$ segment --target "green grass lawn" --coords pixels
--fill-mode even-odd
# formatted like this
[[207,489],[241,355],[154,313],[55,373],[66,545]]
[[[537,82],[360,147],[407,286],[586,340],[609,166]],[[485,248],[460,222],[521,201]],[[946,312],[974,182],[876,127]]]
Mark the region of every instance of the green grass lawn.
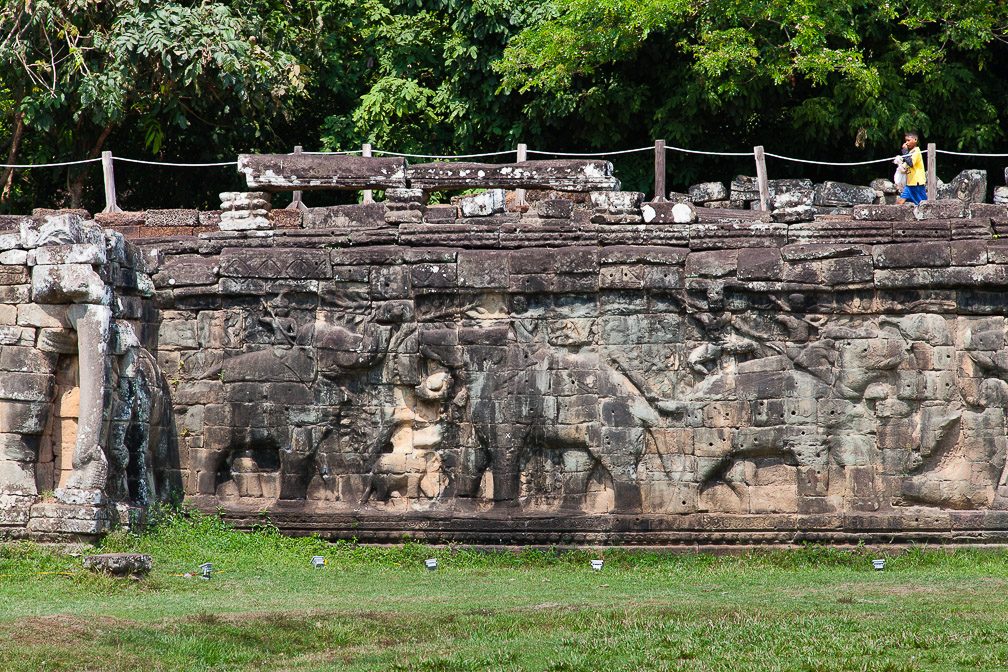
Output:
[[[569,552],[484,553],[407,544],[389,549],[286,538],[267,528],[254,533],[232,531],[215,518],[174,516],[146,535],[111,534],[102,551],[134,550],[154,554],[154,572],[141,582],[96,576],[81,568],[79,558],[31,544],[0,545],[0,670],[144,670],[599,670],[1008,670],[1008,551],[913,551],[889,556],[885,572],[873,571],[870,560],[884,554],[819,548],[728,556]],[[209,582],[182,575],[212,561],[215,573]],[[313,554],[326,556],[327,566],[316,570],[308,563]],[[604,570],[592,572],[588,560],[604,555]],[[427,572],[422,561],[437,556],[439,570]]]

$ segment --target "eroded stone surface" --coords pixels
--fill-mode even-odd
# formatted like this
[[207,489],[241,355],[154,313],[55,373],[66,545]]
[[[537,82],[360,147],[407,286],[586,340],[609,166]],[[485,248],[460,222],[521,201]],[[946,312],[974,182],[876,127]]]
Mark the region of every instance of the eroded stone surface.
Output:
[[[12,523],[44,538],[92,536],[112,528],[118,518],[112,502],[145,506],[170,492],[168,420],[171,410],[164,380],[151,353],[140,342],[140,320],[156,316],[143,306],[154,290],[143,257],[116,231],[103,232],[95,223],[76,214],[45,213],[19,223],[19,240],[26,253],[20,272],[29,291],[11,296],[0,313],[9,324],[0,337],[0,492],[20,498],[9,502],[13,515],[0,517],[0,533]],[[55,491],[55,501],[38,501],[39,493]]]
[[[424,192],[395,194],[376,222],[342,210],[335,227],[253,234],[214,232],[188,241],[151,241],[145,254],[133,254],[108,235],[105,264],[62,252],[95,243],[86,220],[69,218],[43,235],[34,220],[20,227],[10,249],[27,252],[0,280],[28,291],[0,307],[0,478],[6,484],[0,528],[20,527],[40,535],[96,535],[125,520],[117,504],[143,502],[131,464],[159,473],[160,460],[177,460],[186,495],[198,506],[246,521],[265,508],[281,527],[391,542],[406,532],[431,540],[524,543],[642,543],[789,543],[803,540],[1008,538],[1006,301],[1008,251],[995,234],[1008,218],[996,209],[938,200],[921,209],[864,202],[852,214],[782,222],[780,214],[643,201],[643,194],[598,191],[576,209],[568,199],[530,212],[427,220]],[[89,265],[113,298],[74,306],[67,288],[36,293],[55,303],[32,302],[34,268]],[[811,182],[777,181],[771,204],[810,209]],[[732,194],[747,197],[752,183],[739,177]],[[37,263],[40,239],[52,250],[46,264]],[[172,407],[174,434],[158,425]],[[53,484],[58,486],[53,502],[38,500]],[[869,197],[855,186],[851,201]]]
[[150,554],[136,553],[110,553],[86,556],[81,560],[85,569],[89,569],[96,572],[105,573],[121,577],[129,576],[140,577],[149,573],[153,564],[153,559]]

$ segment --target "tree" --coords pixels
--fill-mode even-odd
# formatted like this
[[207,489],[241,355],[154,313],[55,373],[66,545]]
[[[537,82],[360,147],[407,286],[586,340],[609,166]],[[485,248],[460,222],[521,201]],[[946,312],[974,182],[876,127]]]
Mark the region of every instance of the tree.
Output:
[[[344,97],[349,104],[325,117],[321,141],[331,149],[358,148],[362,141],[401,151],[449,154],[513,147],[531,123],[522,117],[519,96],[497,95],[501,80],[490,65],[501,56],[509,40],[524,26],[533,22],[542,3],[532,0],[478,0],[470,3],[453,0],[367,0],[360,2],[345,0],[320,0],[318,13],[329,29],[326,47],[326,82],[352,83],[353,92]],[[334,26],[354,26],[357,32],[339,32]]]
[[[1008,99],[1000,68],[1008,33],[1008,4],[965,1],[937,3],[870,2],[863,0],[556,0],[549,20],[528,28],[512,41],[496,67],[503,76],[502,92],[513,90],[533,95],[526,111],[581,130],[576,139],[584,146],[601,146],[641,128],[639,139],[661,137],[695,148],[735,151],[766,142],[778,149],[821,160],[862,158],[865,149],[893,151],[905,128],[915,128],[948,147],[986,151],[1006,137],[1000,113]],[[699,171],[711,166],[697,160]]]
[[[98,157],[111,133],[126,126],[142,129],[146,149],[158,153],[171,127],[183,131],[194,122],[213,127],[229,126],[256,110],[269,118],[285,106],[285,98],[304,89],[299,69],[289,54],[265,50],[256,44],[258,29],[256,20],[239,15],[224,4],[208,2],[163,3],[152,0],[9,0],[0,10],[0,104],[7,123],[0,127],[8,165],[21,156],[34,162]],[[80,207],[86,171],[71,168],[66,174],[71,207]],[[2,176],[2,199],[9,198],[13,174],[8,168]]]

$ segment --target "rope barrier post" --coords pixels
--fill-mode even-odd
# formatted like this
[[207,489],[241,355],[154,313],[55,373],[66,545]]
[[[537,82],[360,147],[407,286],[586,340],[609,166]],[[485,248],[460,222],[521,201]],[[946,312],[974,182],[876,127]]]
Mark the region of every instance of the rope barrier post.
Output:
[[932,201],[937,198],[936,152],[936,143],[928,143],[927,148],[926,195],[927,193],[927,200]]
[[[516,161],[520,163],[527,160],[527,143],[518,143],[516,151]],[[515,192],[517,206],[521,206],[526,205],[526,194],[525,189],[516,189]]]
[[655,168],[654,177],[654,197],[651,202],[666,202],[667,198],[665,197],[666,189],[666,162],[665,139],[655,139],[654,156],[654,164]]
[[[287,209],[308,210],[302,200],[303,192],[299,190],[295,190],[293,193],[293,198],[291,202],[287,207],[289,208]],[[295,146],[293,154],[302,154],[302,146]]]
[[[366,204],[370,203],[374,203],[373,190],[368,189],[363,191],[363,195],[362,202]],[[362,144],[361,157],[372,157],[372,151],[371,144],[367,143]]]
[[113,160],[111,151],[103,151],[101,156],[105,194],[106,200],[106,206],[103,211],[106,213],[123,211],[118,206],[116,200],[116,192],[114,179]]
[[760,198],[761,211],[768,211],[770,198],[769,193],[767,173],[763,146],[757,146],[753,148],[756,165],[757,175],[757,180]]

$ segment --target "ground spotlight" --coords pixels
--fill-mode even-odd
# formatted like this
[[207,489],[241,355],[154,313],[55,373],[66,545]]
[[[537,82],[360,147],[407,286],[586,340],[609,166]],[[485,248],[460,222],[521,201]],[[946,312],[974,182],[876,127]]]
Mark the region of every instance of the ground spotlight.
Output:
[[592,570],[598,571],[602,570],[604,561],[601,559],[591,559],[590,563]]
[[426,560],[425,559],[425,564],[426,568],[430,571],[435,571],[437,568],[437,558],[431,558]]
[[207,562],[200,565],[199,567],[201,571],[201,578],[204,580],[208,580],[211,578],[212,570],[212,563]]
[[317,569],[320,568],[326,564],[324,556],[313,556],[310,562],[311,565]]
[[883,571],[885,566],[885,559],[873,559],[872,562],[873,566],[876,571]]

